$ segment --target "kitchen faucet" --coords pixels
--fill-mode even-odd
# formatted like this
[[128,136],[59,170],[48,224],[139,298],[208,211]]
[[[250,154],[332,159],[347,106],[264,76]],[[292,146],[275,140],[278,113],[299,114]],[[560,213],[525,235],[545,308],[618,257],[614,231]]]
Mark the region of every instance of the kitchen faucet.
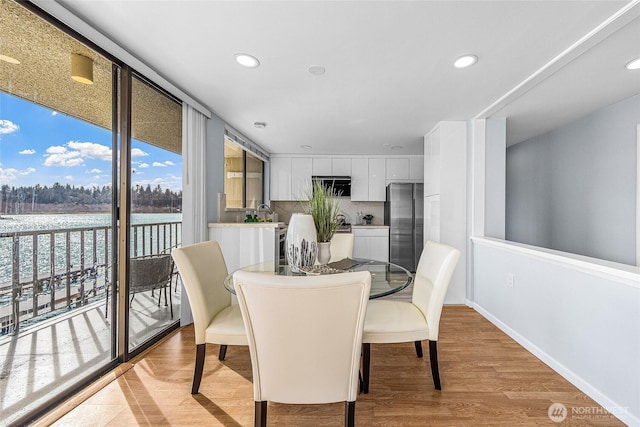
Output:
[[268,214],[273,214],[273,211],[271,209],[269,205],[262,203],[264,204],[260,204],[257,209],[259,213],[262,209],[266,209],[268,212]]

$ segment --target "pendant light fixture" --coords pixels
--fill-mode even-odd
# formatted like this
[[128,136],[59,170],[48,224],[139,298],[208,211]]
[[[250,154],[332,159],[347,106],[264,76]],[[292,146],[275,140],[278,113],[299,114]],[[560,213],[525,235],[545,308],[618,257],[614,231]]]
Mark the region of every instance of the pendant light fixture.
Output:
[[92,59],[82,55],[76,54],[71,54],[71,75],[72,79],[78,82],[85,84],[93,84],[93,63]]

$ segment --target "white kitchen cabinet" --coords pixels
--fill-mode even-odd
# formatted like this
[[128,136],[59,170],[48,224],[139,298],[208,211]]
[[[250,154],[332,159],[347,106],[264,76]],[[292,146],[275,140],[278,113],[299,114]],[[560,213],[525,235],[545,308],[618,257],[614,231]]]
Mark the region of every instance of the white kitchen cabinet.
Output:
[[430,133],[425,136],[424,141],[424,195],[427,196],[439,194],[440,188],[440,127],[436,126]]
[[270,159],[270,200],[279,201],[291,201],[305,199],[307,191],[311,183],[312,159],[309,157],[276,157],[272,156]]
[[351,158],[332,158],[332,176],[351,176],[352,172]]
[[424,157],[422,156],[409,157],[409,180],[416,182],[422,182],[424,178]]
[[435,240],[460,250],[461,256],[452,277],[451,283],[445,299],[445,304],[465,304],[466,292],[466,256],[468,239],[466,218],[467,212],[467,204],[466,123],[462,121],[449,121],[439,123],[425,138],[424,217],[424,230],[426,239]]
[[351,201],[385,201],[386,197],[385,162],[385,158],[351,158]]
[[367,158],[353,158],[351,161],[351,201],[368,201],[369,197],[369,184],[368,175],[369,165],[368,167],[369,159]]
[[312,175],[317,176],[332,176],[332,159],[328,157],[313,157],[312,162]]
[[317,176],[351,176],[351,158],[347,157],[334,158],[328,157],[313,157],[312,175]]
[[288,200],[306,200],[308,197],[308,193],[311,188],[312,166],[312,158],[292,158],[291,177],[291,198]]
[[385,160],[381,158],[370,158],[368,163],[369,169],[368,177],[369,181],[369,201],[386,201],[386,189],[385,166]]
[[389,228],[377,226],[352,226],[352,232],[354,236],[353,258],[361,258],[377,260],[389,262]]
[[409,158],[387,158],[386,161],[386,180],[390,181],[401,180],[405,180],[409,179]]
[[270,200],[290,200],[291,196],[291,158],[285,157],[270,157]]
[[279,259],[279,223],[234,223],[230,224],[220,223],[210,223],[209,228],[209,240],[217,241],[223,253],[228,272],[232,272],[242,267],[258,263],[271,262]]

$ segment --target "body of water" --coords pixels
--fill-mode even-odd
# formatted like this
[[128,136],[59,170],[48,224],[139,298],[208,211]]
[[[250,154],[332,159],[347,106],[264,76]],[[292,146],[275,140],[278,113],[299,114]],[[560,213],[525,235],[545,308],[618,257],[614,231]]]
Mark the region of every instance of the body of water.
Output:
[[[92,227],[107,227],[111,225],[111,214],[29,214],[27,215],[2,215],[0,221],[0,233],[11,233],[25,231],[56,230],[62,229]],[[160,214],[131,214],[132,224],[137,224],[160,223],[181,221],[182,217],[182,213]]]
[[[81,232],[73,232],[69,234],[70,252],[67,256],[67,233],[58,233],[54,234],[55,259],[51,260],[51,234],[42,234],[37,237],[37,266],[39,275],[50,274],[51,264],[54,264],[56,272],[64,272],[68,264],[76,268],[80,265],[104,264],[106,255],[111,253],[111,240],[110,231],[104,231],[111,226],[111,214],[32,214],[27,215],[3,215],[0,221],[0,288],[12,282],[13,233],[21,233],[80,229],[85,228],[100,228],[94,239],[93,232],[85,232],[83,236],[84,242],[84,251],[81,250]],[[160,252],[167,248],[162,247],[158,250],[158,241],[161,246],[166,239],[164,228],[158,227],[138,233],[136,244],[141,255]],[[33,235],[20,237],[19,242],[20,278],[33,276]],[[132,225],[153,224],[161,224],[181,221],[182,214],[166,214],[132,214]],[[181,242],[181,227],[173,237],[170,246]]]

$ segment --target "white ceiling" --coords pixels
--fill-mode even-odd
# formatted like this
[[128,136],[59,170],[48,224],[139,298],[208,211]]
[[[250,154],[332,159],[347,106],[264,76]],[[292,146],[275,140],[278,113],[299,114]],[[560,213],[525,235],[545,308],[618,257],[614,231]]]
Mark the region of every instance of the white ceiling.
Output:
[[[630,2],[622,1],[176,1],[63,0],[59,2],[126,49],[171,82],[220,116],[224,121],[272,153],[343,154],[422,154],[422,137],[440,120],[466,120],[475,116]],[[590,59],[590,52],[574,60],[598,67],[576,79],[570,71],[562,72],[518,96],[516,102],[488,112],[496,116],[507,117],[510,142],[518,142],[592,109],[640,92],[640,77],[624,69],[624,63],[607,63],[613,49],[616,61],[631,55],[640,56],[640,25],[637,20],[627,25],[621,48],[592,49],[602,56]],[[262,65],[254,70],[240,67],[234,60],[235,53],[256,55]],[[478,54],[479,62],[469,69],[457,70],[451,65],[460,54]],[[312,64],[326,67],[326,74],[318,77],[307,72]],[[256,121],[267,122],[266,129],[253,128]]]

